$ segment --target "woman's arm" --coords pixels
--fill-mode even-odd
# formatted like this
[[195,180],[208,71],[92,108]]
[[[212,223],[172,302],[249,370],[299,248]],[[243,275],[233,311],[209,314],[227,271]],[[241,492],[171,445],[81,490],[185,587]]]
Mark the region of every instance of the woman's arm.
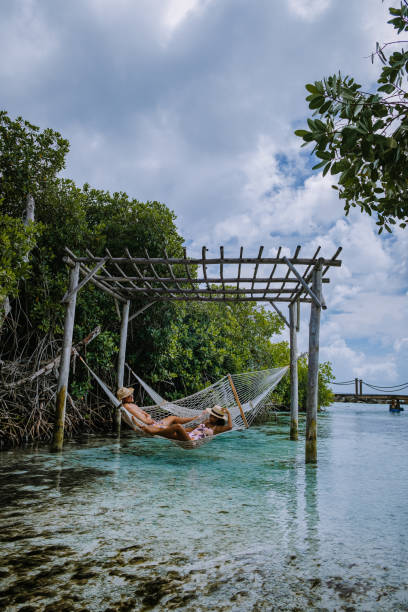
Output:
[[226,425],[222,426],[216,426],[214,433],[219,434],[217,433],[222,433],[228,431],[232,429],[232,421],[230,412],[226,407],[225,409],[228,419],[228,421]]
[[134,404],[124,404],[124,406],[131,414],[144,423],[148,425],[154,424],[154,420],[144,411]]

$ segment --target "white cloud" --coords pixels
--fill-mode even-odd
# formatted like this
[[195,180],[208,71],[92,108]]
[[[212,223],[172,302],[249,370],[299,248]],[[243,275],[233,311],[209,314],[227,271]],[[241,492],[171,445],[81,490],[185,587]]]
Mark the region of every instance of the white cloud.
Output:
[[331,0],[288,0],[289,10],[297,17],[302,19],[306,21],[313,21],[322,15],[327,9],[330,6]]
[[393,355],[378,356],[368,355],[363,351],[357,351],[348,346],[344,338],[337,338],[329,345],[322,345],[320,353],[321,360],[328,360],[339,365],[336,367],[336,379],[340,382],[354,378],[360,378],[371,384],[375,384],[379,381],[395,381],[397,376],[397,371],[395,359]]
[[[44,3],[37,0],[19,0],[1,5],[0,42],[2,90],[3,106],[13,116],[20,114],[32,122],[59,130],[71,143],[66,174],[80,184],[86,181],[99,188],[124,191],[141,200],[161,200],[177,213],[180,230],[189,243],[189,251],[198,253],[204,243],[215,253],[221,244],[235,255],[242,243],[247,254],[256,255],[260,244],[265,244],[265,253],[273,254],[281,244],[287,256],[301,243],[304,256],[310,256],[320,244],[324,255],[330,257],[341,244],[343,267],[331,271],[332,284],[323,286],[328,308],[322,315],[322,354],[331,355],[336,373],[349,367],[380,377],[407,377],[406,347],[408,274],[408,232],[396,228],[392,238],[377,235],[374,221],[356,211],[344,219],[343,207],[331,185],[331,177],[311,172],[308,156],[303,154],[293,130],[306,124],[307,109],[304,84],[334,72],[352,73],[364,86],[372,84],[379,69],[367,59],[377,40],[391,40],[393,31],[386,23],[387,5],[369,0],[345,3],[322,0],[300,0],[251,2],[195,0],[98,0]],[[302,309],[301,346],[307,349],[307,308]]]
[[169,0],[167,6],[163,13],[163,23],[168,29],[171,34],[187,17],[193,13],[198,13],[203,10],[213,0]]

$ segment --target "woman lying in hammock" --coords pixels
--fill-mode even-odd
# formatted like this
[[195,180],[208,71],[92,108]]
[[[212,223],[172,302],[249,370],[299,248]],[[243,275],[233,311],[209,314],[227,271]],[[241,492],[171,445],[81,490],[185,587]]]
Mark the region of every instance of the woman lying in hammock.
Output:
[[[217,405],[202,412],[194,417],[184,418],[171,415],[159,421],[155,421],[149,414],[144,411],[133,402],[133,388],[122,388],[117,391],[117,399],[121,400],[123,405],[126,410],[145,424],[135,423],[142,430],[152,435],[159,435],[173,440],[184,441],[196,440],[228,431],[232,428],[231,416],[228,410]],[[181,425],[187,423],[209,414],[209,420],[193,428],[185,428]],[[227,415],[227,424],[225,421],[224,415]]]
[[[208,408],[192,419],[186,419],[184,422],[192,421],[196,418],[209,415],[208,420],[193,428],[184,428],[180,423],[174,423],[164,427],[160,423],[155,425],[137,425],[144,431],[149,434],[162,436],[173,440],[184,441],[197,440],[215,435],[228,431],[232,429],[232,422],[230,412],[225,408],[216,405],[211,408]],[[227,415],[227,424],[225,421],[224,415]]]

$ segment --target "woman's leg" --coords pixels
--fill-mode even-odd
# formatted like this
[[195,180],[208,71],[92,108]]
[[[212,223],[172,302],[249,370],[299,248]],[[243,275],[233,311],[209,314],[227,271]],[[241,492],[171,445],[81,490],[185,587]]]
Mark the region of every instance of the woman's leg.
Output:
[[160,421],[167,426],[169,426],[175,424],[182,424],[187,423],[193,421],[198,418],[199,414],[193,417],[186,417],[188,418],[178,417],[173,415],[171,416],[166,417]]
[[190,440],[188,434],[180,424],[174,424],[165,428],[161,428],[153,425],[140,426],[144,431],[153,435],[159,435],[166,438],[175,440],[186,441]]

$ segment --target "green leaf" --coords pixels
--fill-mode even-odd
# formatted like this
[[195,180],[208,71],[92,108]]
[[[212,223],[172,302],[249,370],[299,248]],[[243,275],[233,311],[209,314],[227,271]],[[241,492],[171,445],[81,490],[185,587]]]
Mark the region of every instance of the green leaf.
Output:
[[326,160],[324,160],[312,167],[312,170],[314,170],[318,169],[322,167],[326,164]]
[[300,130],[295,130],[294,134],[299,137],[303,137],[302,138],[307,135],[311,134],[310,132],[305,130],[299,129]]
[[394,92],[395,88],[395,86],[391,84],[387,84],[378,88],[378,91],[380,91],[391,94],[392,93]]
[[313,97],[309,105],[309,108],[312,109],[317,109],[321,107],[324,103],[325,102],[325,98],[324,97],[319,95],[320,96]]
[[331,162],[329,162],[325,167],[322,174],[324,178],[325,175],[326,177],[326,175],[329,170],[331,166]]

